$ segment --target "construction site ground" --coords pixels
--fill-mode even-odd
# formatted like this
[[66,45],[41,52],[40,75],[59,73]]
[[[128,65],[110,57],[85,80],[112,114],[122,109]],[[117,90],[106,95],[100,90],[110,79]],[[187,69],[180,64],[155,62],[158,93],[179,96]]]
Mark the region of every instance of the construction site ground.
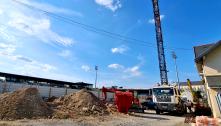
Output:
[[144,114],[132,113],[130,115],[126,114],[121,114],[105,116],[95,117],[88,116],[78,117],[75,119],[44,119],[30,120],[26,119],[13,121],[0,121],[0,126],[62,126],[111,126],[188,126],[191,124],[186,124],[184,123],[185,117],[172,116],[166,113],[160,115],[156,115],[154,111],[146,111]]

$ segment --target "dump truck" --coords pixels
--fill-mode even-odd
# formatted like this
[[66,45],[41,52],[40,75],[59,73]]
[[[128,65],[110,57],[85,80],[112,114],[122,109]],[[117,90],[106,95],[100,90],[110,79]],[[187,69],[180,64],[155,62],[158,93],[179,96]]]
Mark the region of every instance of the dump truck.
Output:
[[173,112],[181,114],[185,114],[187,111],[187,109],[184,101],[182,101],[180,92],[177,87],[178,86],[162,85],[160,86],[155,87],[151,90],[153,90],[153,101],[155,104],[155,109],[157,114],[159,114],[165,112]]

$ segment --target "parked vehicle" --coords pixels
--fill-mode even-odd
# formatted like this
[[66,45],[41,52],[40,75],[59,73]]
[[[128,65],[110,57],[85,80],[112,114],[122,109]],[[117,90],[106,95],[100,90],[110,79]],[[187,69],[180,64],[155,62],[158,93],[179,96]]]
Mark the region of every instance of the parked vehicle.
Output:
[[154,103],[152,98],[147,99],[146,101],[141,103],[142,107],[147,110],[155,110],[155,103]]
[[157,114],[159,114],[163,112],[175,112],[181,114],[185,114],[187,112],[186,107],[184,103],[184,101],[182,101],[180,93],[177,87],[178,86],[174,86],[162,85],[163,86],[154,87],[153,90],[153,101],[155,104],[155,109]]

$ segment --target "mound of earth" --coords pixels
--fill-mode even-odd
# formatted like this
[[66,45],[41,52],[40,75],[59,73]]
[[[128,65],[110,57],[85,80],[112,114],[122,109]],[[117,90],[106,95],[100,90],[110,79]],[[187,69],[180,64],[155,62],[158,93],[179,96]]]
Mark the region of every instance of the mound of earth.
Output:
[[70,117],[74,115],[104,115],[109,114],[109,113],[105,104],[91,92],[85,89],[83,89],[79,91],[60,98],[54,101],[58,104],[58,105],[57,109],[60,115],[64,115],[68,117]]
[[9,120],[21,119],[28,118],[39,118],[46,117],[50,116],[51,112],[52,112],[45,102],[42,99],[39,94],[38,89],[34,88],[24,88],[20,89],[11,93],[7,93],[3,94],[0,95],[0,119]]

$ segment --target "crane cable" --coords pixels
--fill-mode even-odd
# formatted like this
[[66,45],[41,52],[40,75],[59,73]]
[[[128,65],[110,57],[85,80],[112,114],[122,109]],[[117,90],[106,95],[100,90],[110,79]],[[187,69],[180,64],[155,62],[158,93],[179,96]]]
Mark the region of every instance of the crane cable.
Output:
[[[139,42],[140,45],[145,46],[156,48],[157,48],[155,44],[145,41],[130,37],[126,36],[116,33],[111,32],[106,30],[97,28],[91,25],[86,24],[79,22],[67,17],[55,14],[55,13],[44,10],[33,6],[22,2],[17,0],[11,0],[14,2],[21,5],[26,7],[30,9],[42,12],[51,17],[64,22],[73,25],[77,25],[86,30],[89,31],[99,34],[104,35],[111,38],[120,40],[130,42]],[[171,47],[165,47],[166,50],[176,50],[191,51],[192,49],[183,48]]]

